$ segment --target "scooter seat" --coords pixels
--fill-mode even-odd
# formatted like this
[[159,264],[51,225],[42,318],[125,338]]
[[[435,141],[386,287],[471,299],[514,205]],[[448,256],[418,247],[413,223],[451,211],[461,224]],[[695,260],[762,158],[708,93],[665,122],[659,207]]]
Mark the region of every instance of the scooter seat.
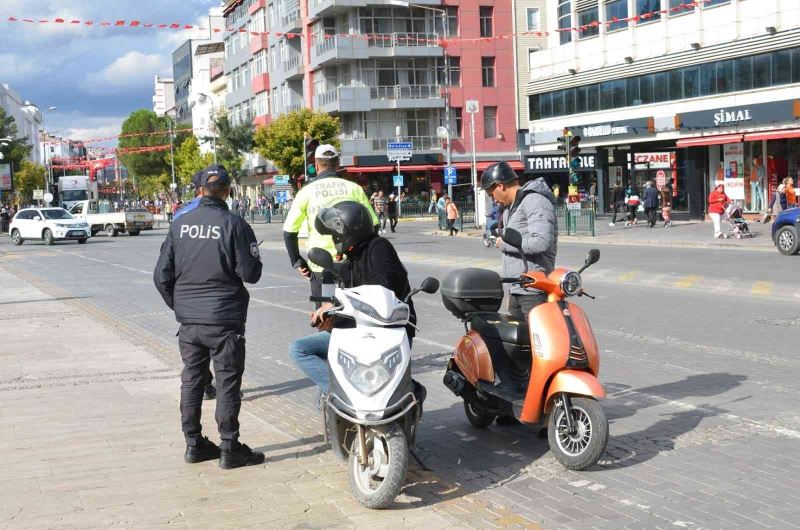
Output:
[[530,341],[528,324],[509,315],[492,312],[477,312],[471,314],[470,327],[482,336],[497,339],[505,343],[517,345],[527,345]]

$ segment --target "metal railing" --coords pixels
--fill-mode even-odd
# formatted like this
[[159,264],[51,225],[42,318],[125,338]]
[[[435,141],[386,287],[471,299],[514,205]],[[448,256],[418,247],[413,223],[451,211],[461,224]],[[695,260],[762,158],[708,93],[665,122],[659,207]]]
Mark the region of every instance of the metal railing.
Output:
[[338,42],[339,36],[333,35],[323,35],[314,37],[315,44],[314,47],[315,57],[335,49]]
[[282,63],[284,71],[288,71],[296,69],[300,64],[300,54],[296,54],[285,60]]
[[325,105],[335,103],[339,100],[339,92],[338,88],[336,88],[331,90],[315,95],[315,106],[319,107]]
[[303,103],[298,102],[290,104],[287,108],[286,106],[286,111],[289,112],[295,112],[301,110],[303,107]]
[[285,27],[291,24],[293,25],[301,19],[301,15],[300,11],[299,6],[293,10],[288,13],[281,16],[280,19],[281,27]]
[[435,85],[396,85],[394,86],[370,86],[370,94],[372,99],[392,100],[403,99],[416,99],[437,98],[441,98],[440,87]]
[[381,47],[414,46],[430,47],[439,46],[439,38],[436,34],[420,33],[389,33],[387,34],[367,34],[367,40],[369,47]]
[[[411,136],[413,137],[404,136],[401,141],[413,143],[413,151],[434,151],[442,149],[442,141],[439,137],[419,136]],[[371,139],[373,144],[373,151],[384,151],[388,149],[388,144],[398,141],[396,137],[389,137],[387,138],[375,138]]]
[[561,205],[556,207],[557,220],[559,233],[570,236],[575,235],[584,235],[595,236],[595,214],[594,210],[589,202],[582,203],[580,209],[571,210]]
[[[471,204],[462,203],[456,202],[459,212],[454,224],[454,229],[461,231],[466,227],[468,228],[476,226],[475,219],[475,211]],[[445,211],[440,211],[438,217],[439,230],[449,230]]]

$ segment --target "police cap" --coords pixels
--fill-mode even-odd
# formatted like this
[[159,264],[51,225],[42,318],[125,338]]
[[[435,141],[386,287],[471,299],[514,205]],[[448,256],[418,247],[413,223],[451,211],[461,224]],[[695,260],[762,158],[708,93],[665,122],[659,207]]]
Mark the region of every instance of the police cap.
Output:
[[224,166],[215,164],[207,167],[203,171],[200,180],[200,184],[202,187],[217,186],[228,186],[231,182],[230,177]]

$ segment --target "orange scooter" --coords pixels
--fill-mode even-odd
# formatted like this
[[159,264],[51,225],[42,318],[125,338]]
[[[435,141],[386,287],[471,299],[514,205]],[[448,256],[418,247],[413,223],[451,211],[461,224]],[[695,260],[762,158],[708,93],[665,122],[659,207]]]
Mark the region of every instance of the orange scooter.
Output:
[[[608,420],[598,400],[607,396],[599,380],[599,350],[591,327],[583,310],[566,298],[577,296],[592,297],[583,291],[581,273],[599,260],[600,250],[591,249],[583,267],[577,271],[557,269],[548,275],[541,272],[526,272],[517,278],[502,278],[494,271],[472,268],[454,270],[443,281],[441,289],[444,306],[465,323],[466,333],[458,342],[442,382],[463,401],[467,418],[475,427],[486,428],[497,418],[513,417],[526,424],[546,424],[550,449],[561,464],[572,470],[584,470],[596,463],[605,450],[608,438]],[[537,289],[547,293],[547,301],[531,310],[525,323],[498,312],[502,303],[504,282]],[[522,248],[522,235],[511,229],[506,229],[502,239],[513,247]]]

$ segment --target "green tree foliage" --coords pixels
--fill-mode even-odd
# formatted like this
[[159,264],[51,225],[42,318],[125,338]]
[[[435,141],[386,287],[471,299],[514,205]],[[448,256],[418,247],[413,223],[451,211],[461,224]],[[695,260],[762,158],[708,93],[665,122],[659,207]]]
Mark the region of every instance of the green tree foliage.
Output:
[[14,188],[22,196],[22,203],[28,203],[32,201],[33,189],[45,189],[45,180],[46,172],[45,167],[24,159],[14,175]]
[[[193,175],[213,163],[213,154],[209,153],[201,154],[198,141],[195,136],[189,136],[179,145],[175,151],[175,166],[176,180],[179,186],[183,187],[191,183],[191,179]],[[167,163],[171,164],[171,154],[167,153]]]
[[[134,112],[126,119],[122,126],[121,137],[119,141],[119,147],[124,149],[157,146],[169,144],[169,118],[157,116],[152,110],[142,109]],[[162,150],[153,152],[133,153],[121,154],[119,158],[128,168],[135,177],[155,176],[170,172]],[[143,134],[145,133],[158,133],[156,134]]]
[[328,114],[314,112],[308,109],[302,110],[286,114],[273,121],[269,126],[260,128],[256,132],[254,138],[255,149],[259,154],[272,161],[281,173],[290,175],[293,180],[304,173],[304,133],[318,140],[322,143],[329,143],[339,148],[340,120]]
[[[253,147],[253,125],[249,122],[234,126],[230,122],[227,114],[221,114],[214,119],[214,124],[216,131],[216,145],[217,159],[218,163],[224,165],[226,168],[235,178],[238,177],[244,161],[244,155],[252,151]],[[206,141],[212,141],[212,138],[205,138]]]
[[159,175],[150,175],[136,178],[136,183],[135,185],[138,197],[149,199],[154,199],[162,192],[169,189],[169,185],[171,184],[171,173],[164,173]]
[[28,144],[29,137],[17,138],[18,129],[13,116],[8,115],[3,107],[0,107],[0,138],[13,138],[4,146],[0,144],[0,150],[3,154],[3,159],[1,163],[12,163],[14,168],[18,170],[21,166],[23,160],[29,156],[32,150],[32,145]]

